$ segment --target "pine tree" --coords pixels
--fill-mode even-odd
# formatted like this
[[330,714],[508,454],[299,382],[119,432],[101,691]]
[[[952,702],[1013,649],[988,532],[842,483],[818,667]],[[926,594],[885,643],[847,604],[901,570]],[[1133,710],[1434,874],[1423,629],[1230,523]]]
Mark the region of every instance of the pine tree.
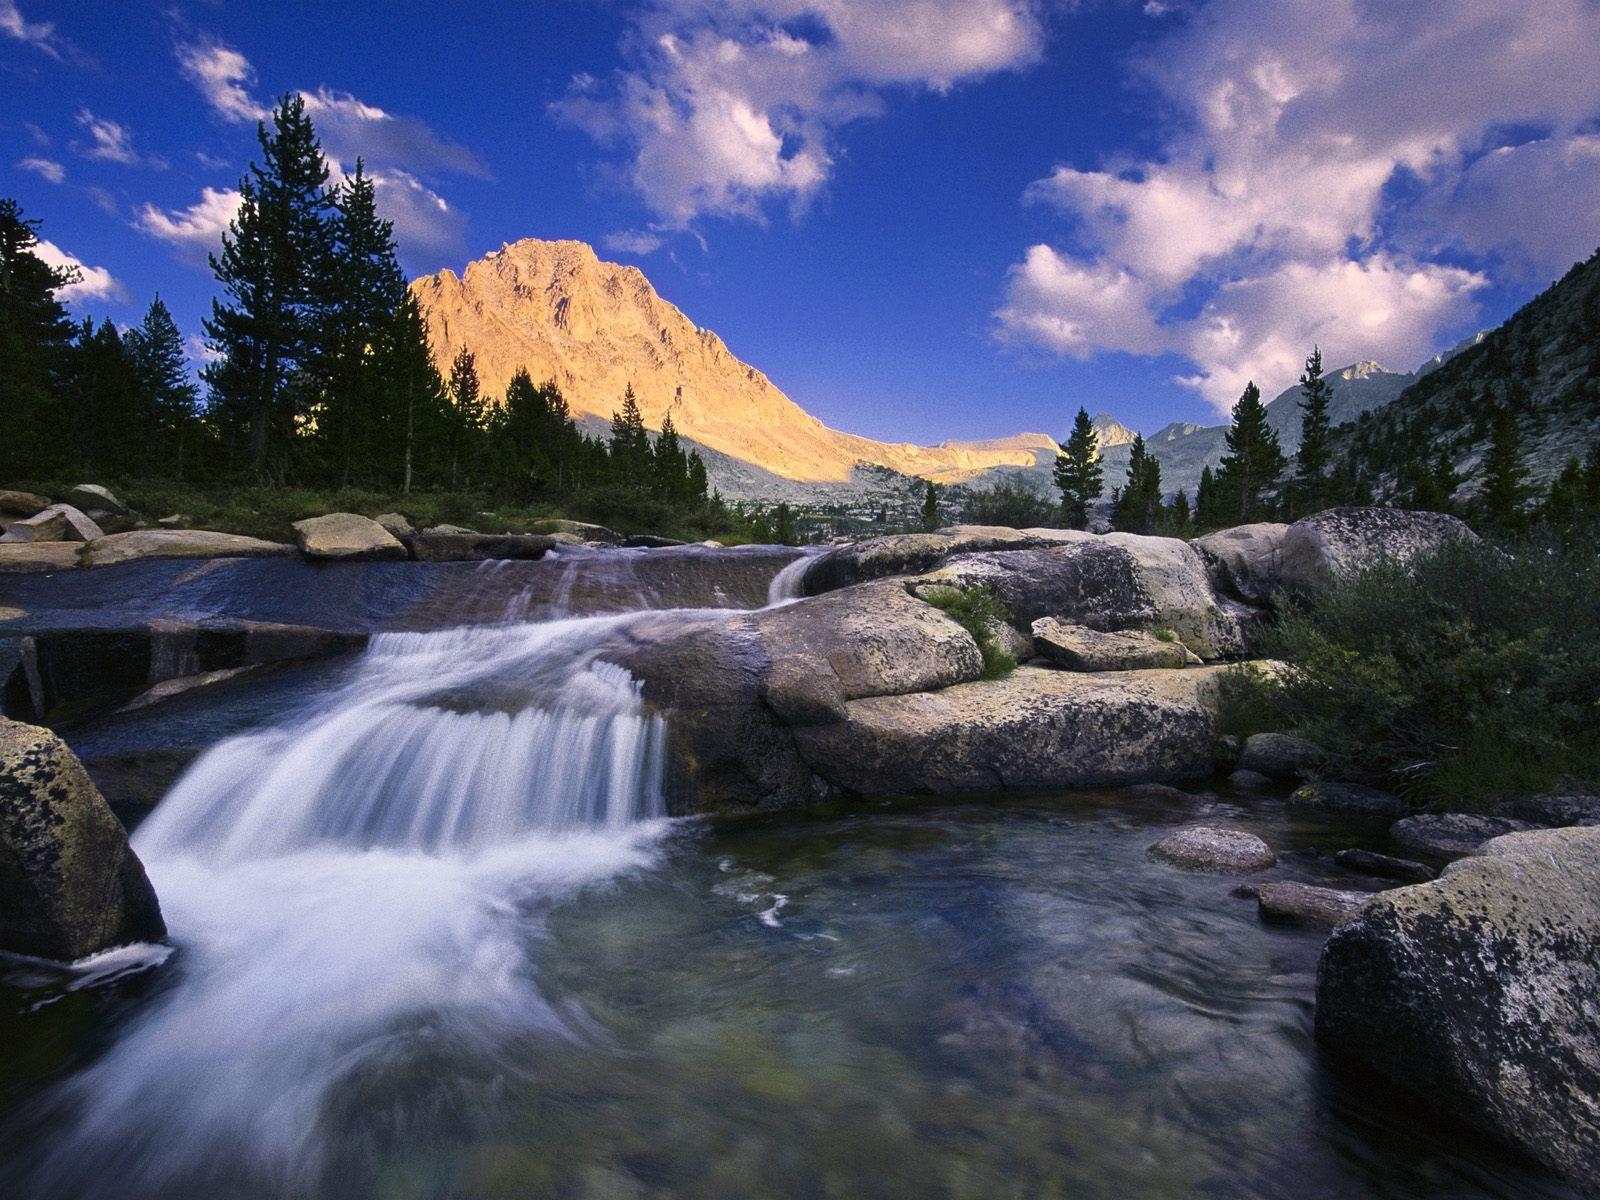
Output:
[[453,361],[446,391],[453,411],[448,458],[449,484],[453,488],[478,480],[479,461],[486,422],[486,413],[473,353],[462,345]]
[[687,499],[688,461],[669,410],[664,419],[654,449],[652,459],[652,478],[654,490],[669,503],[682,504]]
[[609,445],[609,451],[615,479],[623,488],[642,489],[649,483],[650,447],[637,400],[630,383],[626,387],[620,412],[613,412]]
[[1576,456],[1570,456],[1562,471],[1552,483],[1539,512],[1541,523],[1558,532],[1573,532],[1582,524],[1587,516],[1584,470]]
[[1142,435],[1136,435],[1131,450],[1126,482],[1116,495],[1113,507],[1112,526],[1116,530],[1146,534],[1155,532],[1162,514],[1159,460],[1147,451]]
[[222,253],[210,255],[211,266],[227,299],[213,301],[212,315],[203,325],[211,349],[220,357],[204,372],[219,418],[248,435],[247,462],[258,481],[284,477],[298,410],[292,383],[296,372],[311,361],[315,348],[316,279],[328,260],[328,170],[301,96],[285,95],[271,114],[272,129],[257,123],[262,163],[253,163],[240,185],[240,205],[222,240]]
[[1528,469],[1523,457],[1521,433],[1514,410],[1503,405],[1496,411],[1491,430],[1489,446],[1481,467],[1482,483],[1477,500],[1478,512],[1488,527],[1508,532],[1520,529],[1525,522],[1524,506],[1529,498]]
[[[424,466],[427,477],[435,483],[444,481],[446,470],[446,447],[451,444],[456,418],[430,347],[427,324],[416,297],[407,291],[394,315],[386,323],[385,350],[379,386],[385,390],[394,409],[389,422],[397,428],[398,444],[392,436],[386,446],[386,457],[392,458],[398,450],[400,483],[404,494],[411,491],[419,446],[428,452]],[[385,474],[393,473],[393,462],[384,462]]]
[[1227,504],[1227,521],[1241,524],[1264,520],[1270,513],[1270,495],[1284,469],[1284,459],[1276,432],[1270,427],[1258,387],[1251,381],[1233,408],[1231,425],[1226,436],[1228,453],[1222,458],[1216,479],[1220,502]]
[[181,334],[166,305],[157,293],[139,326],[124,338],[153,409],[154,424],[145,448],[145,468],[148,473],[168,474],[181,481],[184,477],[186,454],[195,450],[200,431],[200,391],[188,371]]
[[1454,508],[1453,496],[1462,483],[1462,477],[1455,471],[1448,453],[1441,448],[1431,464],[1424,460],[1417,466],[1406,503],[1413,510],[1452,513]]
[[791,509],[787,502],[780,502],[775,509],[773,523],[773,541],[782,545],[794,545],[799,540]]
[[926,482],[923,501],[921,507],[921,522],[924,530],[931,531],[940,527],[939,497],[937,488],[931,479]]
[[1062,521],[1069,529],[1087,529],[1089,509],[1098,500],[1103,484],[1103,462],[1100,454],[1098,436],[1086,409],[1080,408],[1064,450],[1057,457],[1053,471],[1054,483],[1062,493]]
[[1165,511],[1165,520],[1168,530],[1172,535],[1182,537],[1188,533],[1191,522],[1191,506],[1186,492],[1180,488]]
[[18,202],[0,196],[0,413],[5,414],[0,432],[0,477],[14,479],[41,478],[67,469],[71,451],[71,424],[63,393],[71,367],[75,327],[55,292],[78,279],[77,270],[52,268],[36,255],[38,221],[25,218]]
[[1228,507],[1218,485],[1217,476],[1208,463],[1203,468],[1197,488],[1195,508],[1195,524],[1202,531],[1217,529],[1226,524],[1228,519]]
[[1318,511],[1327,503],[1327,472],[1331,457],[1331,430],[1329,410],[1333,389],[1324,376],[1322,355],[1318,346],[1307,360],[1300,382],[1302,395],[1298,403],[1302,414],[1301,440],[1296,456],[1294,474],[1290,490],[1296,515],[1304,515]]

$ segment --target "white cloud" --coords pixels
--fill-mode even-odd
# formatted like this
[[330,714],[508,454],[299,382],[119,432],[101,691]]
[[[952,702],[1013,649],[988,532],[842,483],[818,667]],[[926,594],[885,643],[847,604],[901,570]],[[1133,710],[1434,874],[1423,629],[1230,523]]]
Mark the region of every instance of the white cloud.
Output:
[[649,230],[621,230],[606,235],[603,239],[604,247],[614,252],[641,256],[653,253],[664,244],[665,238],[659,233]]
[[176,52],[183,73],[199,90],[212,109],[226,121],[245,123],[265,119],[270,111],[250,95],[248,88],[255,82],[255,72],[244,55],[218,42],[206,40],[178,45]]
[[178,249],[181,255],[197,263],[205,263],[208,254],[220,249],[222,235],[237,212],[240,200],[239,192],[232,189],[217,189],[205,187],[200,200],[184,209],[163,210],[148,202],[140,210],[134,223],[139,230]]
[[[1485,281],[1438,260],[1445,250],[1512,271],[1576,256],[1596,236],[1597,155],[1582,127],[1600,115],[1600,15],[1592,0],[1455,0],[1450,6],[1410,0],[1375,6],[1356,0],[1212,0],[1185,16],[1138,66],[1174,117],[1165,143],[1149,160],[1061,166],[1029,188],[1026,198],[1059,208],[1073,250],[1053,264],[1034,247],[1013,271],[998,319],[1002,336],[1077,355],[1158,344],[1195,361],[1191,382],[1222,409],[1252,372],[1267,389],[1288,383],[1315,335],[1336,361],[1380,356],[1405,369],[1434,349],[1450,326],[1471,317],[1471,293]],[[1086,281],[1117,281],[1118,312],[1085,315]],[[1507,140],[1507,130],[1540,131]]]
[[403,255],[425,257],[431,260],[459,255],[465,250],[466,215],[405,170],[379,170],[372,171],[376,207],[380,216],[392,222],[396,241]]
[[185,356],[191,361],[204,365],[208,365],[221,359],[223,355],[211,347],[201,334],[189,334],[185,340]]
[[131,166],[146,164],[162,168],[168,165],[159,156],[143,156],[133,147],[131,129],[113,120],[97,116],[86,107],[77,112],[76,122],[90,134],[91,144],[81,149],[74,142],[74,148],[86,158],[108,161]]
[[370,162],[416,173],[450,172],[488,178],[488,171],[480,158],[467,147],[445,140],[419,119],[395,115],[346,93],[320,88],[302,96],[328,157],[351,168],[358,155]]
[[78,280],[56,290],[57,298],[70,304],[93,300],[120,302],[128,298],[128,292],[107,268],[87,265],[75,256],[61,249],[51,241],[40,239],[34,249],[34,253],[49,266],[77,271]]
[[33,155],[24,158],[17,163],[18,168],[32,172],[52,183],[61,183],[65,177],[65,169],[61,163],[41,156]]
[[25,19],[14,0],[0,0],[0,32],[18,41],[31,45],[50,57],[58,60],[82,58],[81,54],[72,43],[58,34],[53,22],[30,22]]
[[664,0],[638,13],[624,50],[631,64],[606,85],[587,75],[578,76],[553,111],[608,146],[621,147],[628,156],[625,179],[666,226],[683,228],[700,215],[760,217],[771,200],[802,207],[818,193],[835,165],[837,131],[844,123],[879,112],[886,89],[910,86],[944,92],[958,83],[1036,62],[1043,40],[1031,0]]

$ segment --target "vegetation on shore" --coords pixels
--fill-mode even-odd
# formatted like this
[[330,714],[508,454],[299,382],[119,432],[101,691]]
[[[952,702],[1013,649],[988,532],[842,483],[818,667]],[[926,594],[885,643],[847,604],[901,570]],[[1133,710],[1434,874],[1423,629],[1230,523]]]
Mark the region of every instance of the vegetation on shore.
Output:
[[1507,541],[1455,541],[1406,563],[1380,562],[1310,599],[1284,604],[1261,649],[1287,666],[1277,675],[1243,668],[1230,673],[1225,691],[1227,729],[1240,734],[1275,728],[1305,736],[1330,751],[1329,776],[1378,784],[1419,803],[1484,808],[1504,798],[1600,784],[1600,627],[1600,524],[1569,536]]
[[932,588],[925,591],[922,598],[928,603],[949,615],[971,635],[977,644],[984,661],[983,679],[990,680],[1004,677],[1017,667],[1017,659],[999,644],[996,631],[1010,621],[1012,615],[989,587],[980,585],[965,590],[953,587]]

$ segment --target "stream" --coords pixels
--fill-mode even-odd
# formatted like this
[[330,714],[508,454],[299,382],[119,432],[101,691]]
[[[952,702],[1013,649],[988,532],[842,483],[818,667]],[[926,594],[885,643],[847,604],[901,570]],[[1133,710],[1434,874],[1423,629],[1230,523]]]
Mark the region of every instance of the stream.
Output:
[[1179,1197],[1574,1197],[1547,1174],[1378,1086],[1332,1076],[1310,1036],[1319,934],[1266,927],[1226,880],[1153,863],[1145,851],[1169,829],[1204,819],[1251,827],[1284,855],[1273,877],[1330,881],[1325,854],[1356,842],[1362,827],[1290,813],[1279,800],[1199,791],[1186,803],[1119,792],[845,802],[805,812],[681,820],[665,816],[664,724],[605,650],[639,621],[713,621],[796,594],[792,551],[558,551],[539,563],[308,565],[288,560],[142,564],[25,582],[16,599],[37,629],[105,622],[114,604],[143,618],[213,616],[315,622],[331,611],[372,637],[364,653],[251,678],[64,732],[81,755],[185,744],[204,751],[135,830],[134,842],[161,899],[172,945],[122,949],[70,967],[0,958],[0,1195],[46,1199],[328,1198]]

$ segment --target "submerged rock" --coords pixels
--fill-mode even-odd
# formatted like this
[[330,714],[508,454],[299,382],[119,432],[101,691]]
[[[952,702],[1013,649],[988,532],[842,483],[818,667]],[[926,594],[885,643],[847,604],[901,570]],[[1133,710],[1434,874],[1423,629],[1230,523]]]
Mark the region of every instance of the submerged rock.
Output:
[[1280,578],[1283,587],[1302,592],[1317,592],[1347,579],[1366,566],[1385,560],[1405,562],[1418,554],[1438,548],[1456,539],[1477,539],[1468,526],[1456,518],[1444,514],[1375,507],[1346,507],[1327,510],[1293,523],[1284,534],[1281,549]]
[[1346,870],[1365,875],[1408,883],[1419,883],[1431,881],[1438,874],[1434,869],[1422,863],[1374,852],[1353,848],[1337,852],[1334,856],[1335,863]]
[[407,557],[406,549],[398,539],[380,524],[366,517],[351,513],[333,513],[292,523],[300,549],[309,558],[326,560],[357,561],[380,559],[402,559]]
[[441,533],[436,529],[407,540],[406,547],[418,562],[450,562],[542,558],[556,543],[553,536],[536,534]]
[[0,719],[0,948],[14,953],[71,961],[120,944],[159,939],[166,933],[156,897],[124,831],[69,748],[49,730]]
[[1486,842],[1506,834],[1533,828],[1530,823],[1506,818],[1460,813],[1422,814],[1397,821],[1390,829],[1390,837],[1399,846],[1411,852],[1438,859],[1454,859],[1477,854]]
[[1325,751],[1314,743],[1302,738],[1279,733],[1258,733],[1245,738],[1238,760],[1239,769],[1257,772],[1275,779],[1291,779],[1303,776],[1316,768],[1326,757]]
[[1044,617],[1032,623],[1032,644],[1041,656],[1058,665],[1077,671],[1113,671],[1163,668],[1172,669],[1199,664],[1201,659],[1175,640],[1164,641],[1151,634],[1138,631],[1118,632],[1102,632],[1064,623],[1053,617]]
[[1267,869],[1276,863],[1276,855],[1262,839],[1245,831],[1207,826],[1196,826],[1177,831],[1164,837],[1149,850],[1153,856],[1187,869],[1232,873],[1247,873]]
[[1371,897],[1370,893],[1332,889],[1288,881],[1263,883],[1257,890],[1258,907],[1261,918],[1266,921],[1309,928],[1332,928]]
[[1316,1031],[1329,1054],[1361,1064],[1414,1095],[1504,1140],[1590,1188],[1600,1189],[1600,1022],[1594,1006],[1600,991],[1600,828],[1531,831],[1495,838],[1478,855],[1452,864],[1436,882],[1380,894],[1335,931],[1324,949],[1318,975]]
[[1397,818],[1406,812],[1406,806],[1402,800],[1392,794],[1361,785],[1331,782],[1317,782],[1300,787],[1291,794],[1288,802],[1291,807],[1377,817]]

